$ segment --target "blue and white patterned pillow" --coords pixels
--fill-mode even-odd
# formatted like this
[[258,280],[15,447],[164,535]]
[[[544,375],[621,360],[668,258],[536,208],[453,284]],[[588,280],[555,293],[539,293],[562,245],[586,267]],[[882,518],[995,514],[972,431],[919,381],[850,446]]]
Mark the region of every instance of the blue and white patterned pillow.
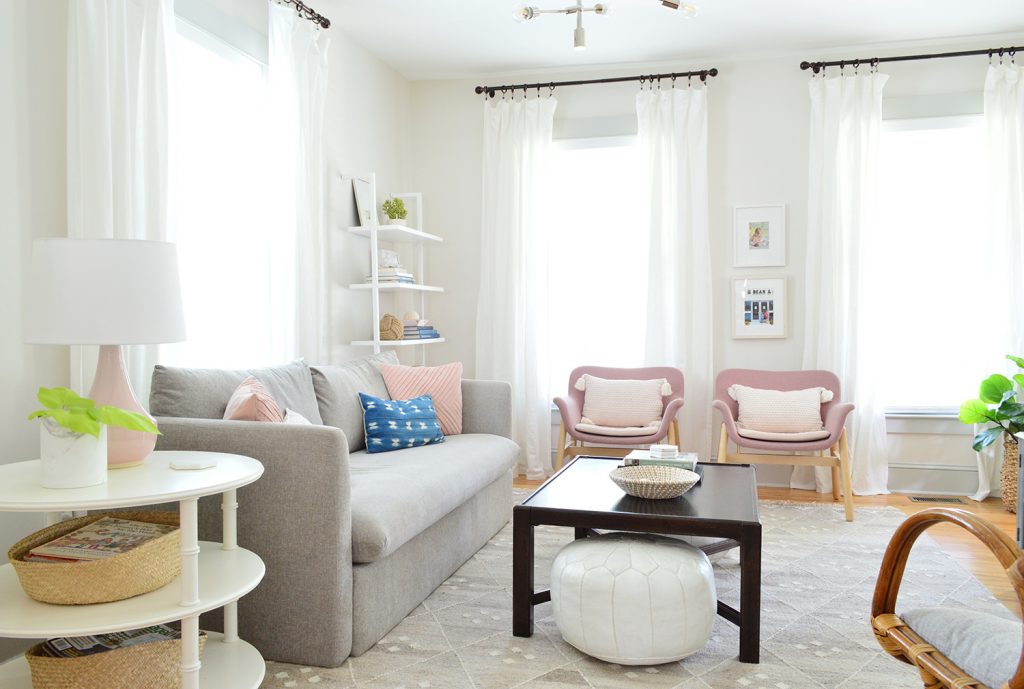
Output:
[[367,449],[367,453],[377,453],[443,442],[444,438],[431,395],[425,395],[408,400],[386,400],[360,392],[359,397],[362,406]]

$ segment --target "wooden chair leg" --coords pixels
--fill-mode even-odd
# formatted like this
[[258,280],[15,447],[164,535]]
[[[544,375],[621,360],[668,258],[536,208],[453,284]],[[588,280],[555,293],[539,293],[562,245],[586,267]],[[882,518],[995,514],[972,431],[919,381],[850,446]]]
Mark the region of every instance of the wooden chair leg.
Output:
[[560,423],[560,428],[558,438],[556,462],[555,470],[560,470],[564,464],[566,445],[566,431],[564,422]]
[[721,431],[719,449],[717,459],[718,462],[725,463],[729,462],[728,455],[728,433],[724,424],[722,424]]
[[854,511],[851,474],[849,449],[845,429],[841,433],[839,444],[839,450],[840,468],[846,520],[850,522],[854,521]]
[[[832,489],[834,501],[839,501],[841,498],[840,475],[839,467],[835,466],[831,466],[831,471]],[[837,452],[838,448],[835,448],[836,456],[838,456]]]
[[679,433],[678,420],[675,419],[671,422],[669,431],[670,433],[670,443],[674,445],[680,449],[680,438]]

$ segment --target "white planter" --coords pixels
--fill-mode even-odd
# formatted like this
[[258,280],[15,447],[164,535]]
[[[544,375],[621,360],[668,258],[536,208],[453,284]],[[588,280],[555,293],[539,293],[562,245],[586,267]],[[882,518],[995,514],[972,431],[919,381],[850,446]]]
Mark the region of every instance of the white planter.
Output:
[[403,226],[407,226],[407,220],[402,218],[390,218],[388,224],[392,225]]
[[75,433],[45,418],[40,425],[40,444],[42,471],[42,486],[46,488],[79,488],[105,483],[107,479],[107,428],[104,424],[101,428],[99,439],[87,434]]

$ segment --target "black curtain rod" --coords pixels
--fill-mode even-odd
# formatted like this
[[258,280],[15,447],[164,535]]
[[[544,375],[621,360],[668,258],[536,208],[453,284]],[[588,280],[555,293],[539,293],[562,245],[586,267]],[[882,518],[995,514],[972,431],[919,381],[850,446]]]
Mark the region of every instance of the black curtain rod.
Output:
[[690,78],[699,77],[702,82],[706,81],[708,77],[715,77],[719,73],[717,68],[713,67],[709,69],[677,73],[639,75],[598,79],[535,83],[493,86],[476,86],[474,90],[478,94],[486,93],[488,97],[494,97],[497,92],[537,89],[547,88],[552,90],[556,87],[595,84],[614,83],[636,81],[659,81],[663,79]]
[[305,4],[300,0],[274,0],[280,4],[293,6],[298,14],[304,18],[312,21],[318,24],[323,28],[328,29],[331,24],[330,20],[317,12],[311,7]]
[[1013,57],[1017,51],[1024,50],[1024,46],[1006,47],[940,53],[884,57],[863,58],[834,61],[804,61],[800,63],[800,70],[812,69],[815,74],[819,73],[823,68],[837,66],[841,68],[848,66],[857,67],[861,65],[872,66],[880,63],[922,60],[959,57],[988,55],[990,59],[997,55],[1002,58],[1004,54]]

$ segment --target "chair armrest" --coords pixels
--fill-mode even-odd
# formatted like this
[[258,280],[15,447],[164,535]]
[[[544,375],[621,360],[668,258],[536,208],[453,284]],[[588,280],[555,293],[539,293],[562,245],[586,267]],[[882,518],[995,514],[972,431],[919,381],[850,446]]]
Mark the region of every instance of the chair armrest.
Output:
[[582,418],[582,411],[577,402],[572,397],[556,397],[553,401],[560,413],[562,423],[567,430],[574,429],[576,425],[580,423]]
[[824,420],[824,428],[829,431],[831,438],[838,438],[843,429],[846,420],[849,414],[853,411],[854,407],[853,403],[838,403],[832,405],[829,409]]
[[[234,453],[258,459],[264,466],[263,478],[238,490],[238,544],[258,554],[266,565],[266,575],[260,585],[239,603],[240,634],[261,650],[268,659],[321,666],[338,666],[351,651],[352,576],[350,474],[347,440],[343,432],[333,427],[164,417],[157,419],[161,432],[156,449]],[[200,537],[205,540],[221,541],[220,496],[200,499]],[[309,620],[332,620],[310,636]]]
[[511,439],[512,431],[512,414],[511,387],[507,382],[474,380],[462,380],[463,408],[463,433],[484,433],[502,436]]
[[733,416],[731,407],[725,402],[716,398],[712,403],[712,408],[720,412],[728,434],[734,441],[739,437],[737,432],[736,421]]

